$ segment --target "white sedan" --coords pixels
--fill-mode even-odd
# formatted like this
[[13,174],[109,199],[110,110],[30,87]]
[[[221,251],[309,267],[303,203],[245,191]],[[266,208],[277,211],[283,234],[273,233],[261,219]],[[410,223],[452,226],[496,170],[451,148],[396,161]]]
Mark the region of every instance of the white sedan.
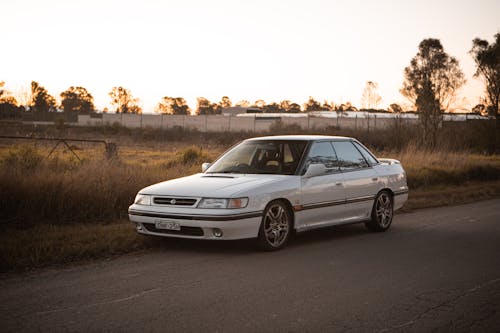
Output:
[[282,248],[287,242],[292,232],[300,232],[317,228],[350,223],[364,222],[367,228],[374,231],[386,231],[391,225],[394,210],[401,208],[408,196],[406,175],[399,161],[392,159],[378,159],[365,147],[354,138],[331,136],[295,136],[271,136],[248,139],[231,148],[212,164],[204,163],[201,173],[152,185],[140,190],[128,211],[130,220],[135,223],[137,232],[148,235],[202,239],[233,239],[256,238],[262,249],[271,250]]

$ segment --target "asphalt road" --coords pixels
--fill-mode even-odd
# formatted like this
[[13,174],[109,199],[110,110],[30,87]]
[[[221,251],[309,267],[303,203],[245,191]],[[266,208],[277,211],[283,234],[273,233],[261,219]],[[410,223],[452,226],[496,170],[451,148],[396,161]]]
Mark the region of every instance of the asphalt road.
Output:
[[500,331],[500,200],[493,200],[468,205],[422,210],[396,216],[391,229],[385,233],[369,233],[362,224],[324,229],[299,235],[285,250],[271,253],[254,252],[249,242],[206,242],[166,239],[158,250],[68,268],[0,277],[0,332],[46,331],[82,331],[239,332],[409,331],[496,332]]

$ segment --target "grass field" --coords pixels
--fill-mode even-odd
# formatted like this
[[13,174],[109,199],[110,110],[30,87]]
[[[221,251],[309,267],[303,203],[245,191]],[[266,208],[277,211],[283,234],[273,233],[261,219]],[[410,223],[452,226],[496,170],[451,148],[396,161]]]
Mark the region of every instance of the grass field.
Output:
[[[211,161],[229,147],[238,137],[232,139],[216,137],[209,140],[202,140],[196,132],[194,138],[177,140],[121,139],[117,140],[119,148],[117,159],[105,160],[103,148],[95,145],[79,144],[72,146],[81,162],[67,149],[59,148],[48,158],[52,145],[36,142],[20,144],[14,142],[5,142],[0,147],[0,220],[0,271],[16,270],[120,254],[156,246],[158,241],[137,235],[132,224],[127,221],[127,209],[139,189],[157,182],[199,172],[202,162]],[[467,202],[500,196],[500,156],[441,149],[425,150],[410,142],[400,149],[375,150],[376,156],[400,159],[406,169],[410,191],[410,196],[404,210]]]

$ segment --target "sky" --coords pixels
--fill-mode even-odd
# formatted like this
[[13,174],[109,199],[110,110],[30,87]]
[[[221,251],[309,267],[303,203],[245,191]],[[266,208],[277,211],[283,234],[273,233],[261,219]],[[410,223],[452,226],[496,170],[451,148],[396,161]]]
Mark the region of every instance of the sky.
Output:
[[426,38],[440,38],[446,52],[458,59],[468,83],[458,92],[457,105],[470,108],[479,103],[484,90],[482,82],[474,77],[475,65],[469,53],[474,38],[479,37],[491,41],[500,30],[500,0],[494,0],[301,0],[164,0],[121,1],[103,0],[0,0],[0,29],[2,44],[0,55],[0,81],[5,81],[5,88],[17,94],[28,90],[32,80],[37,81],[55,97],[71,86],[83,86],[93,95],[97,109],[110,108],[108,92],[115,86],[122,86],[130,90],[146,113],[151,112],[163,96],[185,97],[192,109],[196,108],[196,97],[202,96],[214,102],[227,95],[233,101],[262,99],[268,103],[287,99],[302,104],[311,96],[320,101],[326,100],[338,104],[348,102],[360,107],[363,90],[367,81],[377,82],[382,100],[379,106],[385,108],[392,103],[409,104],[399,92],[403,81],[403,72],[417,52],[419,43]]

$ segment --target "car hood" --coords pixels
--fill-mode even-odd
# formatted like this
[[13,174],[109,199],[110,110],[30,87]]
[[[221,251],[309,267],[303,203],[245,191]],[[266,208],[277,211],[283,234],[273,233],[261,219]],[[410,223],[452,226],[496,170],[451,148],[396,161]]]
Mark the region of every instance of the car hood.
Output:
[[255,194],[254,190],[259,187],[282,181],[290,176],[280,175],[258,174],[208,174],[200,173],[191,176],[175,179],[159,183],[146,187],[139,192],[142,194],[175,196],[198,197],[211,197],[228,198],[242,195]]

